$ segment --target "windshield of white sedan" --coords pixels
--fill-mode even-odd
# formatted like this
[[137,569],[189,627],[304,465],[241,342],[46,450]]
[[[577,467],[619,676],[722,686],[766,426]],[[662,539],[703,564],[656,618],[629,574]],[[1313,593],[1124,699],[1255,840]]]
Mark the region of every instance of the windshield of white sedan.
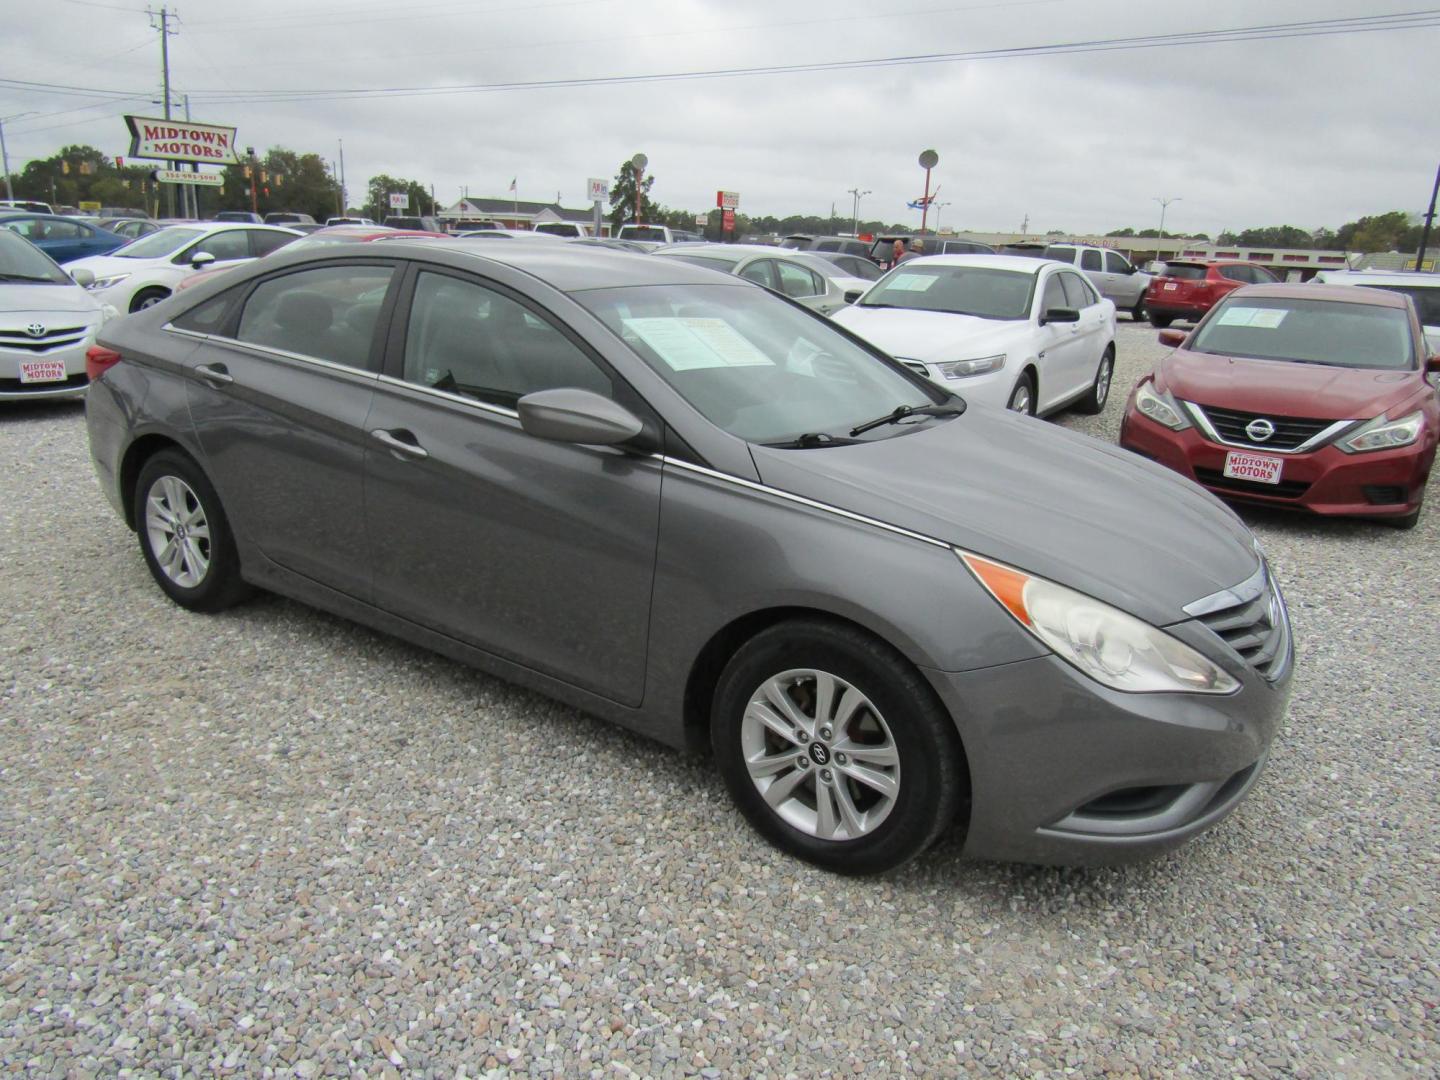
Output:
[[[676,285],[582,291],[574,295],[712,423],[736,436],[756,443],[785,444],[811,435],[802,445],[822,445],[829,439],[843,443],[855,427],[898,409],[917,409],[954,402],[952,395],[892,368],[824,322],[760,290],[724,285]],[[872,437],[882,437],[934,419],[918,417],[908,423],[879,428]]]
[[114,256],[126,258],[158,258],[170,255],[191,241],[203,235],[204,230],[195,228],[173,227],[163,229],[139,239],[112,252]]
[[0,283],[55,284],[73,284],[73,280],[45,254],[19,235],[0,228]]
[[1416,365],[1408,313],[1400,309],[1355,303],[1320,300],[1238,297],[1228,300],[1205,322],[1188,346],[1189,351],[1239,357],[1298,362],[1348,368],[1409,369]]
[[936,264],[915,266],[902,263],[869,291],[859,307],[892,307],[970,315],[999,320],[1018,320],[1028,318],[1035,274],[983,267]]

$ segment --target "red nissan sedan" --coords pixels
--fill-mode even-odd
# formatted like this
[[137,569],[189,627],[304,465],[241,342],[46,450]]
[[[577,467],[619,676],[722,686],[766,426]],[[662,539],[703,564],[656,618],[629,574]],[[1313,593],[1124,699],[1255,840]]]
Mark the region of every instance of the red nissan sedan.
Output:
[[1229,294],[1189,334],[1171,329],[1160,332],[1161,343],[1177,346],[1131,393],[1122,424],[1120,445],[1192,478],[1225,499],[1337,515],[1374,517],[1406,529],[1416,524],[1436,451],[1440,396],[1426,377],[1440,371],[1440,359],[1428,351],[1412,302],[1401,294],[1327,286],[1278,284],[1246,287]]

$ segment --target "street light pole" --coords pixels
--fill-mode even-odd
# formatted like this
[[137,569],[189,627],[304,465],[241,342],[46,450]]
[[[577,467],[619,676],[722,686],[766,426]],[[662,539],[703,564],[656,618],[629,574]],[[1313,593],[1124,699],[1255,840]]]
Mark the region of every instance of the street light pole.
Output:
[[32,115],[32,111],[5,117],[0,117],[0,169],[3,169],[7,201],[14,202],[14,197],[8,161],[8,152],[5,145],[4,136],[4,124],[6,120],[14,120],[25,116]]
[[861,190],[857,188],[847,189],[853,195],[852,232],[852,236],[858,236],[858,208],[860,199],[864,196],[873,193],[869,190]]
[[1164,228],[1165,214],[1170,204],[1176,201],[1183,201],[1182,197],[1177,197],[1165,198],[1157,197],[1153,200],[1161,204],[1162,210],[1160,220],[1159,233],[1158,240],[1164,240]]
[[936,209],[936,228],[935,230],[937,234],[941,232],[940,219],[940,212],[941,208],[951,205],[951,201],[936,201],[934,205]]

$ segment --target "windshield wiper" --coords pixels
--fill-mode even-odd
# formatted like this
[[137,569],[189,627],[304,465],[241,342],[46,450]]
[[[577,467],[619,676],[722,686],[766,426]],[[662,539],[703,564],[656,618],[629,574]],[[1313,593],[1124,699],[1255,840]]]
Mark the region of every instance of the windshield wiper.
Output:
[[860,303],[855,306],[878,308],[882,308],[899,309],[905,307],[903,305],[881,302],[869,302],[867,303]]
[[949,405],[911,406],[902,404],[890,413],[858,425],[849,432],[850,436],[854,437],[876,428],[898,422],[912,416],[935,416],[957,414],[964,412],[963,405],[953,404]]
[[790,448],[809,449],[852,444],[854,440],[846,438],[840,438],[822,432],[820,433],[804,433],[790,440],[763,444],[769,447],[776,448]]

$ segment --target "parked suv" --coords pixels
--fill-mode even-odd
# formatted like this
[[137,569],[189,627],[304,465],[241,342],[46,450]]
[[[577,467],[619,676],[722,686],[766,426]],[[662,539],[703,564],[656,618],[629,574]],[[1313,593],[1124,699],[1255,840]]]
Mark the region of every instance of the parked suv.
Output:
[[822,254],[842,254],[871,259],[871,243],[852,237],[830,236],[817,236],[805,234],[795,234],[781,238],[779,247]]
[[895,240],[903,241],[907,250],[912,250],[913,241],[919,240],[922,246],[919,254],[927,256],[934,255],[980,255],[997,253],[993,247],[979,242],[950,238],[932,234],[919,236],[888,234],[876,237],[870,248],[869,257],[884,268],[890,268]]
[[310,224],[317,224],[312,216],[306,213],[294,212],[272,212],[265,215],[263,223],[271,225]]
[[671,229],[665,226],[645,224],[628,224],[621,227],[618,238],[648,245],[653,249],[662,245],[677,243],[704,242],[704,238],[697,233]]
[[1128,312],[1133,320],[1138,322],[1146,317],[1145,298],[1152,277],[1138,269],[1121,253],[1097,246],[1074,244],[1052,244],[1045,248],[1042,257],[1071,265],[1082,271],[1103,296],[1113,301],[1118,311]]
[[408,216],[390,215],[385,218],[383,224],[391,228],[415,231],[436,232],[444,232],[437,219],[433,216]]
[[1279,283],[1278,277],[1263,266],[1237,261],[1177,261],[1166,261],[1150,283],[1144,301],[1151,324],[1157,328],[1167,328],[1178,318],[1196,322],[1221,299],[1233,291],[1246,285]]

